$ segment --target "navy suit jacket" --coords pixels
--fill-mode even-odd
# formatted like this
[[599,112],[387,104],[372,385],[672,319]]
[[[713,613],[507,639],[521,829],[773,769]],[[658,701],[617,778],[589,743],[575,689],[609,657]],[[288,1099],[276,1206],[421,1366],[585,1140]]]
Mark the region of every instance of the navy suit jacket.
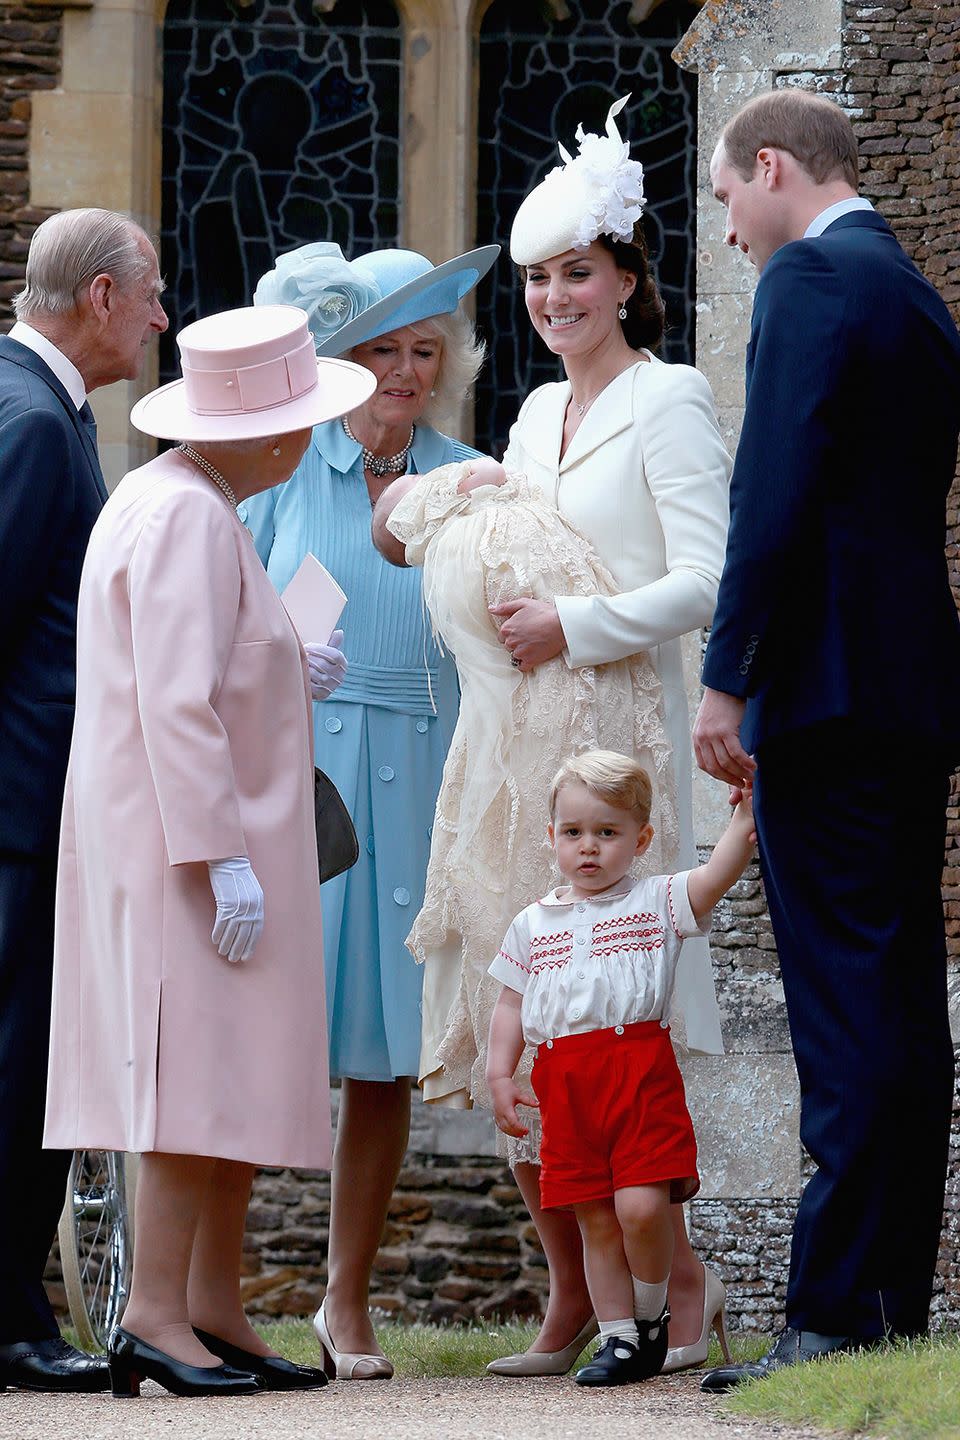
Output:
[[30,348],[0,336],[0,663],[0,851],[47,856],[56,852],[74,709],[77,598],[82,564],[90,532],[106,497],[93,429],[83,422],[70,396],[45,363]]
[[773,254],[757,286],[747,358],[747,404],[731,484],[731,519],[726,560],[702,676],[706,686],[749,700],[742,737],[748,750],[779,734],[840,717],[960,757],[960,628],[945,560],[945,500],[955,473],[960,415],[960,338],[943,300],[909,260],[882,217],[861,210],[840,217],[818,238],[789,243]]

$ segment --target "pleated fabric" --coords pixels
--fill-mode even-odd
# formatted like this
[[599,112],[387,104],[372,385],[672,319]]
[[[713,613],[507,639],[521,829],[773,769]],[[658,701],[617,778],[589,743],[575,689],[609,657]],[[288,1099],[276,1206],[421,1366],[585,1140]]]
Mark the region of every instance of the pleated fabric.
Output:
[[[239,507],[273,583],[281,592],[309,550],[331,572],[349,598],[341,622],[349,665],[345,682],[328,701],[314,705],[315,761],[337,785],[352,816],[360,843],[360,859],[351,870],[322,886],[322,900],[331,1076],[383,1081],[417,1073],[420,1047],[422,972],[405,947],[404,940],[422,903],[434,808],[446,754],[456,721],[458,696],[455,666],[433,640],[421,593],[421,571],[390,566],[375,551],[370,536],[371,511],[359,447],[336,421],[316,427],[310,447],[291,480]],[[477,453],[427,426],[417,426],[410,468],[417,474]]]

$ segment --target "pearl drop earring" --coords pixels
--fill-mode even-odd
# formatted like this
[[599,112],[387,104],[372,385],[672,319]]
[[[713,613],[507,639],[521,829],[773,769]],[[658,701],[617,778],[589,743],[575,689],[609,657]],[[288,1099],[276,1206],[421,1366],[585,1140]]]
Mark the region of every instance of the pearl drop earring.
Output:
[[278,443],[272,448],[272,453],[275,457],[279,457],[281,453],[281,447]]

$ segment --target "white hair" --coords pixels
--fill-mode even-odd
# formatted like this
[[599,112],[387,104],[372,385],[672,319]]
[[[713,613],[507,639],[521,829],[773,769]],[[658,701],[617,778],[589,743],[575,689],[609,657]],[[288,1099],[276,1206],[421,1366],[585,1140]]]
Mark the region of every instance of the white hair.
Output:
[[74,309],[80,296],[98,275],[105,274],[124,288],[145,274],[151,262],[139,245],[144,232],[130,217],[106,209],[84,208],[63,211],[42,222],[34,233],[27,256],[25,288],[15,298],[13,304],[17,319],[28,322],[32,317],[64,314]]
[[475,380],[485,358],[486,345],[477,335],[473,323],[460,304],[452,313],[440,314],[410,325],[412,331],[423,338],[439,339],[441,343],[441,359],[433,395],[428,401],[422,416],[425,422],[436,427],[442,422],[452,418]]

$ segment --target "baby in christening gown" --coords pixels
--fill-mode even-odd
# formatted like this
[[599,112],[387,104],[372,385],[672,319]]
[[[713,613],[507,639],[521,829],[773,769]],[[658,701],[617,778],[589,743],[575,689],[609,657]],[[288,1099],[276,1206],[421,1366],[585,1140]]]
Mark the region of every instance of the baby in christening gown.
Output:
[[[584,538],[519,474],[509,474],[487,458],[443,466],[422,476],[401,476],[379,498],[374,515],[373,540],[390,561],[423,567],[423,591],[435,631],[456,657],[462,700],[436,806],[424,903],[407,940],[408,949],[425,965],[421,1073],[425,1099],[457,1105],[489,1104],[484,1077],[487,1031],[500,986],[487,973],[499,939],[515,914],[557,884],[544,804],[553,774],[568,755],[596,747],[634,755],[654,779],[654,841],[639,863],[638,873],[667,873],[676,865],[678,836],[674,779],[658,677],[643,653],[604,666],[571,668],[563,654],[525,673],[513,666],[488,607],[525,596],[551,601],[556,595],[616,594],[615,582]],[[525,1142],[510,1141],[511,1160],[538,1158],[539,1133],[535,1124]],[[533,1056],[526,1055],[518,1073],[527,1073]]]

